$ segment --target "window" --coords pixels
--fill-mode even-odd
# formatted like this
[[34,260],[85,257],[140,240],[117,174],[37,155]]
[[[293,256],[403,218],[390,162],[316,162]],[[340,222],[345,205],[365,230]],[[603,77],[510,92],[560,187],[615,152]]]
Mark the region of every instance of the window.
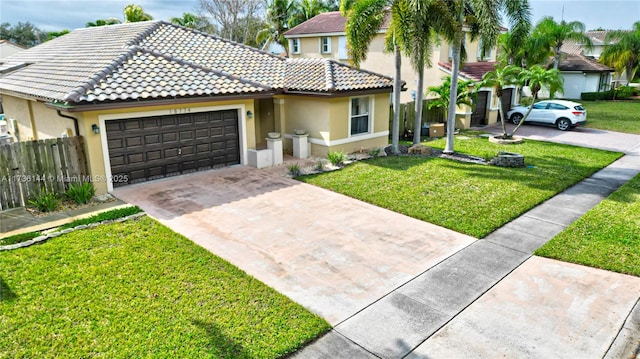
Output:
[[331,38],[329,37],[321,37],[320,40],[320,47],[321,53],[326,54],[332,53],[331,52]]
[[540,102],[533,105],[533,109],[547,109],[548,103],[544,102]]
[[555,110],[566,110],[569,108],[567,107],[559,104],[553,103],[549,103],[548,108],[548,109]]
[[350,124],[350,135],[356,135],[365,133],[369,133],[370,117],[369,97],[358,97],[351,99]]
[[292,53],[295,54],[299,54],[300,52],[300,39],[296,38],[295,38],[291,40],[291,45]]
[[478,47],[477,58],[480,60],[487,60],[491,58],[492,54],[492,49],[490,46],[484,54],[484,57],[482,53],[482,48],[484,45],[482,40],[480,39],[478,43]]

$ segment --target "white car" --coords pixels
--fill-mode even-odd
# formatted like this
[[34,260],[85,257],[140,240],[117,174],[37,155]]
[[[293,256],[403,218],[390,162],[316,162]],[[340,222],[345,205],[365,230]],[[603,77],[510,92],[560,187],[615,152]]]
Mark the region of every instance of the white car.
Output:
[[[565,131],[575,127],[586,124],[587,114],[586,109],[579,103],[562,100],[546,100],[535,103],[531,112],[524,123],[531,123],[549,125],[554,125],[558,130]],[[506,117],[512,121],[516,126],[523,119],[529,109],[529,106],[518,106],[509,110]]]

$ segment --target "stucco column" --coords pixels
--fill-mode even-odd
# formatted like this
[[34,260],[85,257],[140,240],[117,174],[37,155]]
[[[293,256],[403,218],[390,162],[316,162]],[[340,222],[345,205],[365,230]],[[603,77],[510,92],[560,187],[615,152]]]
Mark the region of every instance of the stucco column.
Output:
[[285,99],[281,98],[274,98],[274,118],[275,132],[280,132],[284,138],[285,132],[286,115],[285,106]]

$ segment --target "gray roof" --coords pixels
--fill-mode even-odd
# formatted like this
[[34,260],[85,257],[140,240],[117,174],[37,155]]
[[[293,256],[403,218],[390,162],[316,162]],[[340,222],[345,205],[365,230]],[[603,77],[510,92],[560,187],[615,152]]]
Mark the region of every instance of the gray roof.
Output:
[[392,78],[361,70],[327,59],[308,60],[282,58],[256,49],[193,30],[160,21],[149,21],[80,29],[4,59],[0,63],[0,91],[9,91],[69,105],[115,101],[125,101],[202,96],[247,95],[258,93],[289,92],[337,93],[364,90],[391,90]]

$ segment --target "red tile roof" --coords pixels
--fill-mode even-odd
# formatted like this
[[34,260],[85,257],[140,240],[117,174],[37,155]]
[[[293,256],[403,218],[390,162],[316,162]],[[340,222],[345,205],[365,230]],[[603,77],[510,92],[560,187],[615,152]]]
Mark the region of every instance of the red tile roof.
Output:
[[[462,65],[459,74],[463,77],[468,80],[477,81],[481,81],[483,76],[487,73],[494,70],[497,62],[470,62]],[[443,68],[450,72],[452,68],[452,64],[448,63],[438,62],[438,66]]]
[[[342,16],[338,10],[333,12],[328,12],[322,13],[289,30],[284,35],[288,37],[295,35],[305,35],[329,33],[344,33],[345,29],[346,18]],[[380,29],[384,29],[388,28],[389,16],[387,16]]]

